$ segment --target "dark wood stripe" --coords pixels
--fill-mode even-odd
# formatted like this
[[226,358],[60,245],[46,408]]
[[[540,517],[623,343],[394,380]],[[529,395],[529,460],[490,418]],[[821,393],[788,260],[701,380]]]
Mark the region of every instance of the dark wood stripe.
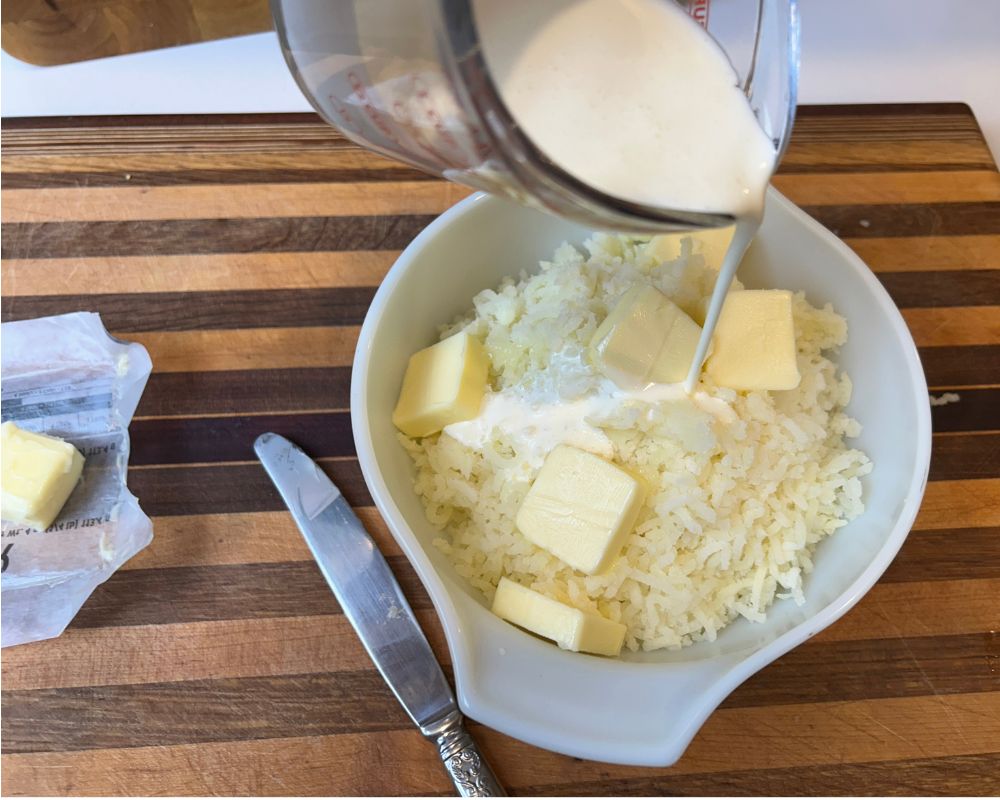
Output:
[[[98,256],[167,255],[199,253],[326,251],[401,249],[435,217],[431,215],[405,215],[397,216],[321,217],[13,223],[3,224],[2,254],[4,258],[29,258]],[[911,205],[805,206],[805,210],[841,237],[984,234],[1000,232],[1000,202]]]
[[899,308],[979,306],[1000,304],[1000,270],[994,269],[947,271],[885,272],[876,274]]
[[[132,447],[131,464],[138,465],[213,463],[253,460],[252,443],[257,436],[268,431],[277,432],[303,445],[312,456],[318,458],[354,456],[355,452],[349,412],[319,412],[289,415],[280,414],[213,418],[137,420],[131,425]],[[931,480],[950,480],[1000,477],[1000,433],[955,434],[936,438],[932,454]]]
[[850,796],[861,794],[868,796],[954,796],[973,795],[988,796],[1000,794],[1000,753],[969,756],[854,764],[846,763],[696,774],[675,774],[666,770],[651,772],[647,778],[612,778],[596,781],[516,786],[518,794],[524,796]]
[[810,643],[796,648],[747,680],[720,705],[724,708],[875,699],[880,698],[984,692],[997,690],[997,677],[991,667],[991,659],[1000,659],[1000,634],[974,634],[949,636],[900,638],[877,640]]
[[[99,312],[110,330],[151,331],[207,330],[265,327],[294,327],[361,324],[377,287],[327,287],[315,289],[288,289],[69,295],[43,295],[3,297],[2,312],[5,320],[28,319],[83,310]],[[899,307],[953,307],[1000,304],[1000,270],[883,273],[878,275]]]
[[[0,120],[0,130],[52,130],[72,128],[139,128],[153,126],[185,127],[190,126],[207,126],[227,128],[243,125],[309,125],[322,124],[322,119],[316,112],[265,112],[261,113],[104,115],[85,115],[14,117],[6,117]],[[926,117],[952,117],[957,121],[968,120],[975,124],[973,112],[967,104],[958,102],[941,102],[937,103],[815,104],[803,104],[796,107],[797,120],[819,117],[840,119],[853,116],[872,119]]]
[[955,480],[993,478],[1000,477],[1000,433],[956,434],[935,437],[933,442],[930,472],[930,480]]
[[[207,126],[225,129],[245,125],[296,125],[311,126],[324,123],[316,112],[266,112],[258,113],[123,115],[87,115],[16,117],[7,117],[0,120],[0,130],[51,130],[81,128],[138,128],[154,126],[184,127]],[[970,122],[975,125],[975,118],[968,104],[956,102],[935,103],[817,104],[801,104],[796,109],[796,120],[815,118],[831,118],[858,117],[870,119],[928,117],[953,118],[958,124]]]
[[[234,619],[247,619],[338,614],[340,609],[312,561],[236,565],[199,566],[119,571],[97,589],[71,624],[75,627],[88,628],[152,624],[169,624]],[[914,533],[909,537],[883,580],[894,583],[954,580],[992,579],[1000,575],[1000,529],[989,528]],[[430,601],[417,575],[403,556],[390,556],[387,560],[414,608],[430,608]]]
[[[234,167],[230,169],[197,169],[154,171],[124,171],[3,172],[2,188],[13,190],[64,188],[105,188],[137,186],[152,187],[261,184],[336,183],[420,181],[442,180],[438,176],[404,165],[382,167],[375,165],[368,168],[258,169]],[[967,162],[911,162],[889,163],[882,158],[870,161],[834,162],[802,162],[786,161],[779,166],[777,174],[833,174],[901,172],[954,172],[990,169],[994,164],[985,158]]]
[[[150,467],[132,470],[128,477],[129,486],[138,497],[145,511],[152,516],[171,516],[193,514],[234,513],[282,510],[283,504],[258,464],[211,464],[206,466]],[[323,462],[322,466],[340,488],[353,506],[367,506],[373,503],[354,457],[341,460]],[[947,451],[936,468],[935,479],[940,480],[968,472],[961,464],[964,454]],[[981,465],[975,468],[975,478],[996,475],[995,455],[968,444],[972,457],[982,459]],[[339,442],[329,446],[346,450],[349,446],[349,435],[345,432]],[[243,441],[230,444],[234,452],[241,451],[253,437],[246,435]],[[183,443],[181,448],[196,448],[193,444]],[[146,458],[140,450],[136,463]],[[307,447],[316,447],[302,438]],[[247,434],[255,430],[247,425]],[[971,435],[962,439],[976,439]]]
[[[152,373],[137,411],[138,416],[183,416],[228,413],[238,410],[245,413],[304,411],[321,408],[347,408],[349,404],[351,367],[341,367],[178,373]],[[960,392],[960,402],[932,407],[933,427],[936,432],[956,432],[1000,429],[1000,389],[965,389]]]
[[807,206],[801,208],[838,236],[852,238],[907,236],[949,236],[1000,233],[1000,202],[969,202],[963,203]]
[[[151,187],[215,185],[383,182],[438,180],[442,179],[411,166],[373,166],[366,168],[317,168],[255,169],[235,167],[228,169],[195,169],[156,171],[124,171],[4,172],[2,178],[3,189],[95,188],[138,186]],[[986,156],[982,159],[962,163],[954,162],[888,163],[884,160],[841,162],[802,162],[786,161],[779,166],[777,174],[838,174],[884,172],[955,172],[993,168],[992,164]]]
[[2,225],[0,251],[3,258],[62,258],[104,256],[170,255],[223,253],[340,251],[402,249],[434,219],[435,215],[395,215],[387,216],[304,217],[67,222],[7,223]]
[[[173,624],[236,619],[250,619],[337,614],[341,611],[313,561],[232,565],[196,566],[118,571],[95,591],[71,624],[75,627],[86,628]],[[954,579],[968,580],[996,578],[1000,573],[1000,539],[996,528],[914,533],[907,540],[885,580],[896,584]],[[387,560],[414,608],[431,608],[424,587],[404,556],[390,556]]]
[[28,319],[83,310],[99,312],[106,328],[119,331],[165,331],[243,329],[261,327],[297,327],[362,324],[376,287],[333,287],[307,290],[281,289],[188,292],[160,292],[136,294],[42,295],[20,297],[3,297],[1,306],[4,320]]
[[967,389],[957,392],[960,401],[941,406],[932,406],[932,424],[934,432],[952,432],[1000,429],[1000,389]]
[[1000,578],[1000,527],[991,527],[913,532],[907,538],[903,546],[880,581],[890,583]]
[[905,162],[887,161],[883,155],[864,161],[865,155],[863,149],[848,163],[841,161],[824,162],[820,161],[798,162],[786,160],[781,163],[776,172],[781,175],[810,174],[839,174],[901,172],[909,173],[928,172],[960,172],[993,169],[994,165],[987,152],[982,158],[973,161],[953,162]]
[[[134,747],[407,729],[412,724],[377,672],[369,670],[302,675],[214,679],[194,681],[10,691],[3,694],[3,734],[5,743],[14,743],[7,752],[41,752]],[[980,636],[952,636],[801,646],[747,681],[723,705],[729,708],[817,702],[989,691],[995,684],[989,660],[997,654]]]
[[137,411],[138,416],[175,416],[239,412],[250,413],[310,410],[320,408],[347,408],[349,404],[351,367],[318,368],[172,373],[152,373]]
[[29,117],[6,117],[0,120],[0,127],[3,131],[34,130],[54,130],[88,128],[122,128],[127,129],[162,126],[181,128],[190,127],[216,127],[220,129],[229,129],[243,125],[277,125],[286,126],[323,124],[321,119],[316,112],[276,113],[181,114],[137,115],[75,115],[52,117],[45,116]]
[[134,465],[205,463],[254,460],[253,442],[261,433],[272,432],[281,434],[299,444],[314,458],[354,456],[355,450],[349,412],[284,415],[240,416],[187,419],[181,418],[133,421],[130,428],[132,446],[130,463]]
[[[885,144],[893,146],[917,142],[922,143],[925,156],[930,149],[927,145],[932,145],[942,153],[949,151],[953,145],[970,146],[979,151],[973,158],[986,160],[991,166],[990,153],[983,140],[980,130],[973,119],[964,120],[937,118],[926,116],[916,119],[903,120],[886,117],[878,118],[844,117],[833,131],[825,121],[803,119],[798,121],[792,133],[791,151],[798,146],[822,144],[829,145],[847,145],[851,148],[842,149],[841,156],[848,152],[847,161],[870,155],[884,159],[886,155],[884,149],[870,146]],[[810,156],[822,156],[823,150],[814,147]]]
[[[405,729],[413,725],[379,674],[373,670],[362,672],[206,680],[136,685],[53,689],[4,693],[2,727],[5,753],[23,753],[176,745],[180,744],[342,734]],[[428,743],[428,757],[433,757],[433,747]]]
[[[973,112],[967,104],[958,102],[943,102],[939,103],[885,103],[863,104],[817,104],[799,105],[796,109],[796,120],[816,118],[841,120],[846,117],[858,117],[876,120],[888,118],[901,118],[909,122],[912,117],[950,117],[960,122],[968,122],[977,128]],[[838,125],[833,125],[834,130]]]
[[2,178],[3,189],[82,188],[138,186],[152,187],[167,186],[312,183],[317,182],[382,182],[436,180],[441,179],[417,169],[404,166],[371,167],[367,168],[319,169],[199,169],[164,171],[103,171],[33,172],[4,172]]
[[[102,628],[141,625],[160,625],[240,619],[258,619],[341,614],[341,609],[313,561],[262,564],[199,566],[119,571],[96,589],[71,624],[73,628]],[[431,608],[429,597],[404,556],[391,556],[387,559],[413,608]]]
[[946,346],[924,347],[918,349],[929,388],[981,385],[994,386],[1000,383],[1000,345],[979,345],[975,346]]
[[[149,516],[166,516],[274,511],[286,508],[261,467],[257,464],[186,467],[159,467],[130,470],[127,484],[139,499],[143,509]],[[338,486],[350,504],[354,506],[371,506],[372,500],[355,459],[321,463],[322,467]]]

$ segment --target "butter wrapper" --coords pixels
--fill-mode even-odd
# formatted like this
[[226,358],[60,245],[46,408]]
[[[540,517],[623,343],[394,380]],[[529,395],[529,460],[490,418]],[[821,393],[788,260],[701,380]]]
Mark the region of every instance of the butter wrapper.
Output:
[[152,524],[126,485],[130,444],[128,427],[153,366],[143,345],[121,342],[108,334],[97,313],[82,312],[0,325],[2,360],[0,416],[24,429],[57,436],[74,444],[85,458],[82,477],[53,525],[43,532],[2,521],[2,572],[0,576],[2,647],[59,636],[97,586],[152,540]]

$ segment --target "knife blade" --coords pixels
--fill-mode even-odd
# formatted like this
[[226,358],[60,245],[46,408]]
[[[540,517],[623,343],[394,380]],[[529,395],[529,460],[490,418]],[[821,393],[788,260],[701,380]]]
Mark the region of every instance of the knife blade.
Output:
[[266,433],[256,438],[254,450],[292,515],[331,590],[374,663],[404,709],[425,736],[435,742],[447,770],[461,796],[502,796],[506,795],[466,729],[456,699],[400,587],[379,550],[335,484],[299,447],[278,434]]

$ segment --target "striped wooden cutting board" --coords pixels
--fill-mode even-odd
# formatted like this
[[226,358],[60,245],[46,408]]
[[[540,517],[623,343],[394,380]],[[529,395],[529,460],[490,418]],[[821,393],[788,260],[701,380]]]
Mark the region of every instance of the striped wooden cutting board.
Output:
[[[443,770],[371,666],[253,455],[250,444],[260,431],[276,430],[306,445],[344,490],[388,557],[443,663],[450,660],[428,598],[375,511],[354,457],[348,413],[349,369],[360,323],[378,282],[402,247],[465,190],[359,150],[309,116],[66,119],[5,121],[3,141],[3,319],[16,319],[83,309],[100,311],[110,330],[147,346],[156,366],[135,420],[130,485],[155,523],[155,541],[96,592],[60,639],[4,650],[2,734],[4,793],[385,794],[450,792]],[[476,733],[505,784],[520,794],[726,793],[1000,793],[1000,175],[966,106],[804,107],[776,186],[842,237],[871,265],[900,306],[918,342],[933,395],[956,391],[960,402],[933,407],[935,435],[931,482],[913,533],[883,579],[847,617],[746,682],[713,714],[677,767],[658,770],[611,766],[552,755],[477,726]]]

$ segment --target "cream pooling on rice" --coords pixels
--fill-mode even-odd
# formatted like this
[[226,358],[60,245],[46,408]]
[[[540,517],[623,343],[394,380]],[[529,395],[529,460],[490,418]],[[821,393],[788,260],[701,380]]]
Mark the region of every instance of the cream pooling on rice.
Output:
[[[547,455],[560,444],[567,444],[611,460],[615,454],[614,444],[600,426],[627,413],[651,415],[655,407],[667,402],[686,405],[711,415],[722,423],[735,421],[736,417],[729,404],[702,391],[688,395],[682,383],[654,384],[640,390],[623,390],[605,378],[594,389],[579,397],[570,399],[559,397],[557,392],[518,387],[487,393],[478,417],[446,426],[443,432],[471,449],[482,451],[494,437],[499,437],[511,444],[520,458],[534,471],[540,469]],[[555,362],[571,365],[569,369],[556,367],[557,374],[590,372],[581,357],[557,354]]]

